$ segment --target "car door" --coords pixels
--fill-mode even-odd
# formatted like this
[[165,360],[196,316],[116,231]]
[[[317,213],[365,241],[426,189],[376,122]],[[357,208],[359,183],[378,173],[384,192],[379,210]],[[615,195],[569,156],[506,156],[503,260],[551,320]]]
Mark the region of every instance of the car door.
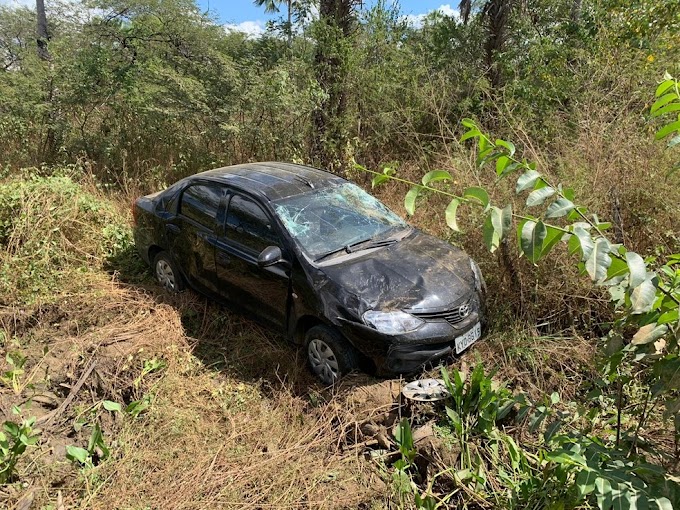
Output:
[[225,202],[225,189],[219,185],[205,182],[197,182],[184,189],[180,195],[177,214],[166,224],[166,236],[171,253],[187,279],[192,285],[200,290],[216,292],[215,247],[218,232],[222,232],[220,226],[224,218]]
[[289,294],[289,264],[285,262],[278,263],[268,267],[260,267],[257,262],[259,254],[268,246],[278,246],[285,255],[285,250],[276,225],[264,207],[252,198],[238,192],[229,194],[224,233],[217,241],[215,248],[216,271],[221,293],[223,297],[275,327],[284,329],[286,325]]

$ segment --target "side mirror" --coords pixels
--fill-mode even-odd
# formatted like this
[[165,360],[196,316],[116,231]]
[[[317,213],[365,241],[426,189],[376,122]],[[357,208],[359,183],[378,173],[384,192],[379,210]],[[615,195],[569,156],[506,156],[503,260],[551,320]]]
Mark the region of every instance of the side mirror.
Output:
[[276,264],[282,260],[282,253],[280,248],[276,246],[268,246],[259,254],[257,262],[259,267],[267,267]]

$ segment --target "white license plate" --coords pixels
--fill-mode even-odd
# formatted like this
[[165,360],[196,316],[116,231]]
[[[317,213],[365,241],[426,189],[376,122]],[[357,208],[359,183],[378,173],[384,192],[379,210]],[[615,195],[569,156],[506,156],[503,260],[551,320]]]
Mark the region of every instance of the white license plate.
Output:
[[455,344],[456,354],[460,354],[462,352],[475,342],[481,337],[481,323],[478,322],[474,327],[464,334],[460,336],[455,339]]

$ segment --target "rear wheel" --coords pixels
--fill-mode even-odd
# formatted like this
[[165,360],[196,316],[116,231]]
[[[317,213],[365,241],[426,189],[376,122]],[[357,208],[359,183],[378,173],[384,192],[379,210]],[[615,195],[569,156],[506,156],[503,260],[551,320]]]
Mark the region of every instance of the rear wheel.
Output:
[[155,276],[159,284],[170,292],[176,293],[184,290],[185,286],[184,281],[177,267],[167,252],[160,252],[155,256],[153,264]]
[[342,377],[358,368],[357,357],[353,347],[335,330],[326,326],[320,325],[311,328],[306,335],[307,356],[309,365],[312,371],[324,384],[331,385],[335,383]]

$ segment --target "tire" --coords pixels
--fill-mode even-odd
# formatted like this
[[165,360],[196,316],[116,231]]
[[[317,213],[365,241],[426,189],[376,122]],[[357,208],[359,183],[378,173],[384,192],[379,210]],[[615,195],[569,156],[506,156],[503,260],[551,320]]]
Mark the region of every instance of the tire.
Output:
[[185,282],[177,266],[167,252],[160,252],[155,257],[153,263],[153,269],[156,279],[161,286],[171,293],[178,293],[185,289]]
[[327,385],[333,385],[344,376],[358,368],[356,350],[335,330],[322,324],[309,329],[305,336],[305,342],[308,364],[311,370],[320,381]]

